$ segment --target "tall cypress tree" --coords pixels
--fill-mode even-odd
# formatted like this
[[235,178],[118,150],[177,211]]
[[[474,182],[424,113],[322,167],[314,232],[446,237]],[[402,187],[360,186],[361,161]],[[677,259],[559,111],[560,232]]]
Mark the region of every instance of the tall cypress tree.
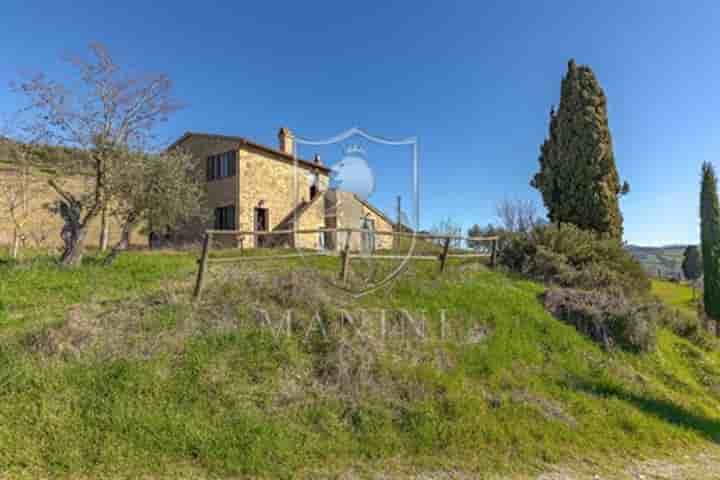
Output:
[[[703,298],[705,311],[708,316],[716,321],[720,320],[720,209],[717,191],[717,180],[712,164],[705,162],[702,167],[702,176],[700,200],[701,235],[701,244],[703,265],[704,285]],[[720,332],[720,325],[718,325],[717,331]]]
[[561,223],[572,223],[584,229],[591,229],[621,239],[623,231],[623,219],[619,207],[619,197],[629,191],[627,183],[621,185],[615,162],[608,122],[606,97],[593,72],[588,66],[577,66],[573,60],[569,60],[567,73],[562,81],[560,105],[557,112],[551,111],[549,136],[541,147],[540,170],[531,181],[531,185],[540,191],[551,221]]

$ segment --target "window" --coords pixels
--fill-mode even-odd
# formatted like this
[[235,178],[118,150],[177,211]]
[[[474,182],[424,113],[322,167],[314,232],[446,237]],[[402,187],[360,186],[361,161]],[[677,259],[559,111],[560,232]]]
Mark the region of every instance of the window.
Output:
[[361,228],[363,231],[361,239],[362,243],[362,251],[367,253],[375,251],[376,246],[375,243],[375,224],[374,220],[369,218],[365,217],[361,224]]
[[318,192],[319,176],[317,173],[314,173],[310,184],[310,198],[311,202],[314,199]]
[[215,208],[214,214],[215,214],[214,228],[217,230],[235,230],[235,205],[228,206]]
[[[321,231],[320,233],[319,231],[318,244],[318,248],[321,250],[326,250],[328,243],[329,245],[328,238],[329,232],[325,232]],[[326,228],[326,226],[321,224],[318,228],[322,230]]]
[[237,155],[235,151],[230,151],[219,154],[208,156],[207,158],[206,165],[207,181],[230,177],[236,175],[237,167]]

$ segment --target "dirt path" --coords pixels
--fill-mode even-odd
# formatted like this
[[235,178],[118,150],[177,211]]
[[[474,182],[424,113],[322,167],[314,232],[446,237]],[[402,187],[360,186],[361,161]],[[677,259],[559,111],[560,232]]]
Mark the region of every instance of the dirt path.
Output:
[[585,469],[566,468],[562,467],[554,471],[542,474],[536,480],[645,480],[681,480],[720,479],[720,449],[714,449],[708,452],[684,456],[670,460],[651,460],[634,463],[615,471],[600,473],[594,473],[591,468]]
[[341,480],[359,480],[363,479],[382,480],[535,480],[720,480],[720,446],[707,449],[707,451],[678,456],[671,459],[638,461],[623,465],[621,461],[616,465],[612,464],[602,465],[591,464],[551,467],[543,474],[531,476],[523,475],[504,476],[500,475],[484,475],[480,473],[469,473],[458,470],[408,474],[389,473],[379,474],[358,474],[349,472],[334,478]]

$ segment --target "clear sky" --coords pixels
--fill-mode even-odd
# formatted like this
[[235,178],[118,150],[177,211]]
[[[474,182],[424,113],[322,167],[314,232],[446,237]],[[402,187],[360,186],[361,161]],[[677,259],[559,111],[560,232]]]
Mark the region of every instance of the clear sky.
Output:
[[[416,136],[420,139],[421,225],[426,228],[445,216],[466,226],[493,221],[496,202],[505,198],[542,200],[527,184],[537,168],[538,147],[547,133],[549,108],[559,101],[560,80],[570,56],[594,69],[608,97],[610,123],[619,173],[631,186],[631,193],[621,201],[628,242],[653,245],[698,242],[698,192],[700,164],[704,161],[720,162],[720,1],[489,2],[346,2],[134,1],[112,2],[4,0],[0,33],[0,85],[6,84],[21,72],[42,70],[56,76],[67,70],[60,57],[67,53],[84,53],[90,41],[104,42],[119,63],[137,71],[165,72],[174,80],[176,96],[187,104],[161,131],[169,141],[189,130],[241,135],[275,146],[278,127],[286,126],[309,138],[325,138],[356,125],[382,137]],[[395,156],[376,158],[368,152],[378,180],[381,207],[390,210],[392,194],[406,191],[407,178],[398,179]],[[0,112],[17,109],[17,100],[4,87],[0,91]]]

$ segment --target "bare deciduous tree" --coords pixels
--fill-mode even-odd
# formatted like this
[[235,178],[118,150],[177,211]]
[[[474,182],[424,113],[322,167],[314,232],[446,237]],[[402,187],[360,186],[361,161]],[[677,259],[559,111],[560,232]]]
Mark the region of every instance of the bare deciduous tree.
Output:
[[105,48],[99,44],[92,44],[90,60],[75,58],[70,61],[80,75],[80,86],[73,92],[58,82],[48,79],[42,74],[25,80],[14,86],[15,90],[27,97],[30,103],[25,111],[34,116],[31,126],[33,136],[40,136],[50,144],[70,146],[88,152],[90,158],[89,165],[76,162],[72,167],[92,177],[92,183],[83,195],[75,195],[54,179],[49,182],[60,198],[58,210],[65,223],[62,232],[64,247],[61,262],[66,265],[76,265],[81,261],[89,223],[97,218],[110,203],[115,175],[123,170],[127,150],[145,149],[153,139],[153,130],[179,107],[170,97],[171,83],[165,75],[130,77],[123,76]]
[[[452,218],[448,217],[435,224],[429,231],[434,235],[456,237],[461,237],[463,233],[463,229],[461,225],[455,222]],[[450,247],[457,248],[461,247],[462,241],[458,238],[453,238],[450,242]],[[435,240],[435,244],[444,245],[444,240]]]
[[498,204],[496,208],[496,214],[500,222],[503,229],[510,232],[521,233],[528,232],[543,221],[538,215],[538,207],[532,200],[511,200],[505,199]]

